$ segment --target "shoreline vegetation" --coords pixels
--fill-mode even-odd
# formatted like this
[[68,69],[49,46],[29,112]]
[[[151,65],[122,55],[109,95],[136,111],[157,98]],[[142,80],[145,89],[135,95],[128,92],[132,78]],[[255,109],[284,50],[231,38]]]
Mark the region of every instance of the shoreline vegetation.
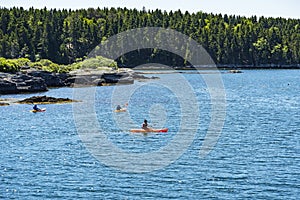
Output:
[[115,61],[98,56],[97,57],[88,59],[65,66],[56,64],[46,59],[36,62],[32,62],[28,59],[24,58],[14,59],[10,59],[0,58],[0,71],[5,71],[0,74],[0,94],[7,94],[30,93],[47,91],[49,88],[56,87],[75,87],[98,86],[103,86],[125,84],[133,84],[135,80],[155,79],[157,77],[146,77],[130,69],[119,69],[117,66]]
[[80,69],[108,70],[106,71],[108,71],[112,69],[118,69],[118,67],[117,62],[114,61],[110,59],[102,57],[103,56],[97,56],[95,57],[86,59],[82,61],[80,58],[77,62],[76,62],[69,64],[58,64],[48,59],[41,59],[37,61],[31,61],[30,59],[26,58],[14,58],[10,59],[8,58],[0,57],[0,72],[14,73],[27,70],[31,68],[32,69],[57,73],[66,73]]

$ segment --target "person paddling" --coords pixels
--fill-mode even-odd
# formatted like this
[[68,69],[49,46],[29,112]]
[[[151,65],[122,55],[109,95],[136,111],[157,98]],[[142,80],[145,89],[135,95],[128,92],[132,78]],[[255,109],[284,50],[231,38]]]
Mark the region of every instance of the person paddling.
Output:
[[33,110],[38,111],[42,110],[39,108],[37,108],[39,107],[35,104],[34,103]]
[[145,119],[143,124],[142,125],[142,129],[149,129],[148,126],[147,120]]
[[121,110],[122,109],[120,105],[117,105],[116,110]]
[[124,110],[126,110],[126,108],[128,105],[128,103],[126,103],[125,105],[124,103],[124,108],[123,108],[119,105],[117,105],[116,110],[119,111],[123,109]]

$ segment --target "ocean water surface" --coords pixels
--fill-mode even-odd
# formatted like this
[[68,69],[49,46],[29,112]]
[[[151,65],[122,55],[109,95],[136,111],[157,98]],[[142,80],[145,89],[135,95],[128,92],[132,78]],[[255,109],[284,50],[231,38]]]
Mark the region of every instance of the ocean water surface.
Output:
[[[154,74],[161,79],[144,82],[137,82],[133,85],[113,86],[90,88],[66,88],[52,89],[47,92],[36,94],[57,97],[67,97],[72,98],[79,94],[93,97],[89,103],[65,104],[40,105],[48,110],[43,113],[30,113],[31,105],[15,105],[0,107],[0,199],[169,199],[299,199],[300,192],[300,70],[246,70],[239,74],[221,73],[226,96],[226,115],[221,135],[209,154],[203,158],[199,157],[199,151],[204,142],[211,118],[211,103],[209,91],[203,77],[213,76],[209,74],[184,73],[179,75],[189,84],[199,110],[195,110],[194,104],[189,95],[181,97],[176,93],[176,87],[179,91],[183,86],[174,74]],[[87,130],[94,130],[96,126],[112,145],[131,155],[143,155],[140,164],[146,161],[160,165],[158,169],[148,171],[143,173],[125,170],[142,167],[129,164],[129,157],[115,160],[113,167],[101,161],[79,133],[83,126]],[[178,146],[183,152],[170,162],[165,162],[171,154],[166,153],[160,155],[161,160],[152,160],[151,153],[159,152],[175,140],[176,136],[183,126],[182,118],[188,119],[182,133],[192,135],[193,139],[188,147]],[[168,127],[170,132],[157,134],[132,134],[128,130],[140,127],[144,119],[148,119],[150,126],[157,128]],[[90,118],[78,118],[80,105],[90,105],[96,120],[94,125]],[[114,113],[116,105],[128,103],[127,113]],[[103,138],[93,137],[87,139],[99,140],[94,144],[99,152],[106,147],[102,146]],[[20,94],[18,95],[2,95],[0,98],[26,98],[34,94]],[[199,120],[199,124],[193,124],[195,111]]]

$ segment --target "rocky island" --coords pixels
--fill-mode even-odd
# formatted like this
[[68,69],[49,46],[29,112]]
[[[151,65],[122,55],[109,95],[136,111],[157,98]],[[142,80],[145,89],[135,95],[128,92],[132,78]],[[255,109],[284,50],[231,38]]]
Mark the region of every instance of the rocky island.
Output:
[[21,100],[16,101],[16,103],[23,104],[48,104],[63,103],[67,103],[80,102],[80,101],[67,98],[59,98],[44,96],[32,96],[32,97]]
[[66,98],[62,98],[50,97],[45,95],[43,96],[33,96],[28,98],[22,99],[11,98],[1,99],[0,97],[0,106],[7,106],[13,104],[60,104],[69,103],[80,102],[82,101]]

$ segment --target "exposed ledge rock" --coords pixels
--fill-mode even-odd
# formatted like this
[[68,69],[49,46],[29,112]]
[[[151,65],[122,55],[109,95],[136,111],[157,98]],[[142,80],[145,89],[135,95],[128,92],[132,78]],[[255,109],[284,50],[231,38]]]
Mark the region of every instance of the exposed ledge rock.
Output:
[[80,101],[70,99],[68,98],[58,98],[43,96],[32,96],[34,97],[27,98],[16,102],[16,103],[25,104],[30,104],[34,103],[41,104],[46,104],[63,103],[69,103],[78,102]]
[[66,85],[65,82],[65,80],[71,75],[64,73],[53,73],[45,71],[28,71],[27,74],[29,76],[38,78],[42,78],[44,80],[47,87],[64,87]]
[[9,103],[1,102],[0,101],[0,106],[6,106],[11,105]]
[[228,73],[244,73],[240,70],[229,70]]

